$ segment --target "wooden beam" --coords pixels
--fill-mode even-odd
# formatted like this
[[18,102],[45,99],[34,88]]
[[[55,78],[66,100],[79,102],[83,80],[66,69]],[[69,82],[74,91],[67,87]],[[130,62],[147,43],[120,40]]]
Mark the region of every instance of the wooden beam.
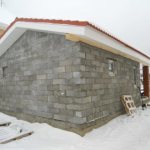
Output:
[[78,36],[71,34],[66,34],[66,38],[65,36],[66,39],[71,41],[78,42],[80,41],[79,36]]
[[76,35],[70,34],[66,34],[66,39],[71,41],[78,42],[79,42],[79,41],[87,44],[95,47],[100,48],[104,50],[106,50],[116,54],[119,54],[116,50],[111,47],[105,45],[101,43],[99,43],[95,41],[93,41],[89,39],[87,39],[83,37]]
[[149,67],[148,66],[144,66],[143,69],[143,76],[144,90],[144,96],[146,96],[150,97],[150,84],[149,80],[150,82],[149,75]]

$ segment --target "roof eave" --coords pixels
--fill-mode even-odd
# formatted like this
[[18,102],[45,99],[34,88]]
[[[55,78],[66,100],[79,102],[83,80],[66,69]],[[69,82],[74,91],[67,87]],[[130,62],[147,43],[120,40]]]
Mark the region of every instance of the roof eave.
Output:
[[130,46],[125,43],[94,26],[87,22],[70,21],[54,20],[50,20],[30,19],[24,19],[20,18],[22,19],[16,19],[7,29],[0,40],[0,57],[20,36],[27,30],[34,30],[44,32],[49,32],[61,34],[71,34],[76,35],[82,38],[82,39],[86,39],[89,41],[96,43],[102,48],[106,50],[123,56],[134,60],[139,62],[145,65],[150,65],[150,57],[144,54]]
[[126,57],[139,62],[143,64],[144,65],[150,65],[150,57],[149,57],[146,55],[137,50],[134,50],[128,46],[123,43],[118,41],[115,39],[114,39],[102,32],[98,32],[94,29],[88,26],[87,28],[86,26],[85,33],[85,38],[90,39],[88,40],[93,40],[95,42],[99,43],[99,45],[102,45],[102,48],[116,54]]

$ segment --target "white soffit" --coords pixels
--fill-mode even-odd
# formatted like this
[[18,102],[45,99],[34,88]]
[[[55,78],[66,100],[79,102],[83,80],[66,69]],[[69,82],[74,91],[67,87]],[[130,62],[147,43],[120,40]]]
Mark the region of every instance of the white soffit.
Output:
[[105,34],[90,27],[86,27],[85,31],[85,35],[84,35],[86,38],[94,41],[107,46],[113,48],[111,49],[115,49],[116,52],[115,53],[129,58],[137,61],[145,65],[150,65],[150,59],[149,59],[141,54],[130,48],[119,42]]
[[40,23],[24,22],[16,22],[4,35],[0,40],[0,56],[4,54],[11,45],[27,30],[34,30],[44,32],[52,32],[60,34],[64,34],[68,33],[72,34],[83,35],[84,33],[84,27],[82,26],[69,25],[63,24],[45,23]]
[[105,34],[92,28],[93,27],[86,26],[82,26],[63,24],[46,23],[24,22],[20,22],[18,21],[12,26],[11,27],[0,40],[0,56],[4,53],[26,30],[35,30],[43,32],[52,32],[60,34],[66,34],[66,33],[78,35],[85,38],[89,39],[89,40],[97,42],[110,47],[114,49],[116,54],[119,54],[125,57],[127,57],[140,62],[145,65],[150,65],[150,59],[149,59],[141,54],[133,50],[119,42]]

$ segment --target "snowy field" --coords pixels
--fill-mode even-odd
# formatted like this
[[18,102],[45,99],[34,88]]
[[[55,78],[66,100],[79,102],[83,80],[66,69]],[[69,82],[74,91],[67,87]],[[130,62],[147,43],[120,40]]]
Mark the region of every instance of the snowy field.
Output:
[[0,144],[0,150],[150,150],[150,108],[146,108],[148,109],[143,111],[139,108],[134,118],[124,115],[120,116],[114,119],[108,123],[106,125],[94,130],[83,137],[73,133],[54,128],[46,124],[34,123],[32,124],[28,122],[16,119],[16,118],[8,116],[4,114],[0,113],[0,119],[10,120],[11,122],[21,124],[33,130],[35,132],[32,135],[16,141],[6,144]]

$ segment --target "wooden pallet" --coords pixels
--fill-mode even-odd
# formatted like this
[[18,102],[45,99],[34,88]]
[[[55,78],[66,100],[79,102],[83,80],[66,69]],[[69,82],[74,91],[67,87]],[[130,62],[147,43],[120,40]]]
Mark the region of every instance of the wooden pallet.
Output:
[[134,103],[134,100],[133,100],[131,95],[123,95],[121,99],[124,106],[125,110],[128,115],[133,116],[136,111],[136,107]]
[[15,130],[14,127],[10,125],[11,126],[5,127],[1,127],[0,130],[0,144],[3,144],[14,141],[15,140],[17,140],[30,135],[34,132],[33,131],[26,129],[22,128],[21,129],[19,125],[19,130],[16,128]]
[[24,137],[31,135],[33,132],[25,132],[27,133],[23,133],[19,135],[6,139],[7,140],[0,141],[0,144],[5,144],[13,141],[18,140]]
[[8,126],[12,123],[11,122],[7,121],[2,121],[1,119],[0,123],[0,127],[3,126]]

